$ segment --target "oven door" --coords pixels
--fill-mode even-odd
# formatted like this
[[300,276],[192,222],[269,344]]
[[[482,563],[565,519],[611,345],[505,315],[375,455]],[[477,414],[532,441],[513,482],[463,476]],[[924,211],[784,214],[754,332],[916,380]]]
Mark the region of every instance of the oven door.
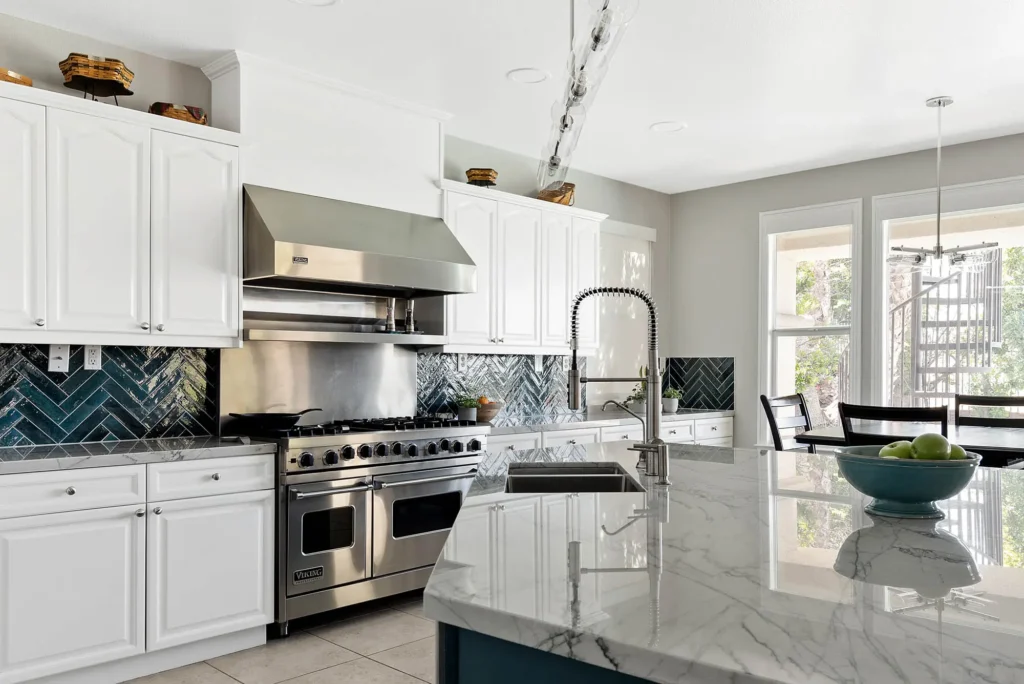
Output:
[[373,577],[381,576],[435,564],[442,551],[459,510],[476,474],[476,466],[470,465],[374,477],[373,510]]
[[370,523],[369,515],[373,488],[367,479],[340,480],[288,486],[287,577],[287,596],[309,593],[365,579],[369,576]]

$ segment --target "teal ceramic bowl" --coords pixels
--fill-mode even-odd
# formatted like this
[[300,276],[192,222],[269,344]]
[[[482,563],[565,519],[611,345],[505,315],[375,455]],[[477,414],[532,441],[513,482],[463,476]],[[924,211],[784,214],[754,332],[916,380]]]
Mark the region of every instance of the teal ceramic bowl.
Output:
[[981,460],[980,455],[968,451],[968,458],[959,460],[937,461],[885,459],[878,457],[880,446],[839,447],[835,450],[840,472],[854,489],[874,499],[864,510],[870,514],[889,517],[927,519],[942,519],[944,515],[935,502],[950,498],[962,491],[971,480]]

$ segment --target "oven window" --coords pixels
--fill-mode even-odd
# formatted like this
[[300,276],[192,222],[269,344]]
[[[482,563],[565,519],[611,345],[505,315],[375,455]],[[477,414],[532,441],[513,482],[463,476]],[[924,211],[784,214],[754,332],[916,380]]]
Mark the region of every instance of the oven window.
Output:
[[435,495],[398,500],[393,503],[393,537],[397,538],[450,529],[453,525],[462,503],[462,491],[454,491]]
[[310,512],[303,515],[302,526],[302,553],[308,555],[333,550],[348,548],[354,546],[355,507],[342,507]]

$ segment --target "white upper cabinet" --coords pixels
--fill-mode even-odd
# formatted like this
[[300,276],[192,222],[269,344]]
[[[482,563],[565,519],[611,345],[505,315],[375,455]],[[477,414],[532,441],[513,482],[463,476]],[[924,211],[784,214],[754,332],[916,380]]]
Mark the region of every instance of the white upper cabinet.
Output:
[[477,267],[477,289],[475,293],[453,296],[449,298],[447,312],[447,333],[452,344],[483,345],[495,343],[495,323],[493,301],[493,275],[492,271],[497,233],[498,205],[496,201],[452,193],[447,196],[446,222]]
[[47,114],[47,330],[103,332],[148,335],[150,320],[150,130],[145,127],[51,108]]
[[238,150],[234,147],[155,130],[152,139],[152,328],[155,337],[175,335],[237,337],[239,321],[239,187]]
[[[572,277],[571,298],[575,298],[578,293],[599,284],[599,247],[600,223],[594,220],[577,217],[572,218]],[[578,324],[579,345],[581,349],[597,349],[599,340],[599,328],[598,297],[590,297],[581,304],[579,311]]]
[[14,101],[0,100],[0,187],[2,194],[0,205],[0,255],[3,260],[0,266],[0,329],[21,330],[45,327],[45,223],[46,213],[45,144],[45,107]]
[[498,312],[498,343],[502,345],[539,346],[541,341],[540,320],[541,295],[540,260],[541,234],[541,212],[537,209],[502,203],[498,204],[498,244],[496,265],[498,274],[497,300]]
[[543,212],[542,239],[542,276],[541,280],[543,297],[542,306],[542,345],[547,346],[561,346],[567,344],[569,337],[569,303],[572,295],[570,278],[571,259],[572,216],[560,213]]

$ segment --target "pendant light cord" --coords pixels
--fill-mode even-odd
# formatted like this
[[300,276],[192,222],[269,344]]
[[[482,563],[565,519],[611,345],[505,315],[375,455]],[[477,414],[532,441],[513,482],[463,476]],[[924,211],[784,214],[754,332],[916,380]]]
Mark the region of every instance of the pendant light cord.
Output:
[[940,104],[937,108],[937,136],[936,159],[937,199],[937,229],[936,258],[941,259],[943,254],[941,235],[942,207],[942,190],[941,179],[942,157],[942,115],[945,104]]

